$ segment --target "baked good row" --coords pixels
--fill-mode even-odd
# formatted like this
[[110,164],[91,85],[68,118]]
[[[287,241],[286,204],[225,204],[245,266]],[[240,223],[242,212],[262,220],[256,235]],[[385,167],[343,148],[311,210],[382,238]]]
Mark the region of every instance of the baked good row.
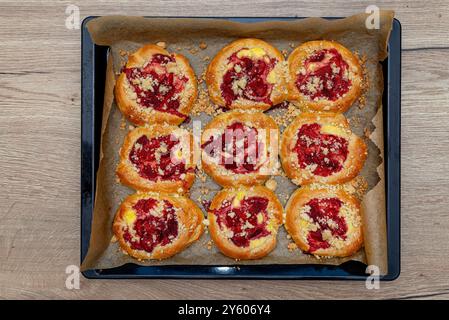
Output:
[[[362,84],[362,71],[358,58],[349,50],[337,42],[323,40],[306,42],[297,47],[289,56],[287,61],[278,49],[264,41],[257,39],[239,39],[221,49],[211,61],[206,71],[206,81],[210,98],[216,105],[230,109],[256,110],[264,111],[286,100],[292,101],[310,110],[336,112],[345,112],[360,95]],[[182,123],[188,116],[197,97],[197,82],[195,74],[186,57],[177,53],[170,53],[159,46],[149,44],[130,55],[127,63],[117,80],[115,88],[115,95],[118,106],[124,115],[132,122],[137,125],[164,123],[175,125]]]
[[367,148],[365,142],[359,137],[351,132],[348,122],[342,114],[319,113],[321,114],[302,113],[288,126],[280,138],[278,127],[272,118],[260,112],[230,111],[219,115],[210,121],[204,129],[199,147],[194,144],[192,134],[187,130],[175,126],[163,125],[136,128],[128,133],[120,150],[120,162],[117,168],[117,175],[123,184],[140,191],[157,191],[171,193],[186,193],[194,182],[196,165],[193,155],[201,148],[202,168],[216,182],[224,187],[250,186],[264,183],[277,169],[279,148],[281,162],[284,172],[295,184],[303,186],[313,183],[338,184],[348,182],[359,174],[367,157]]
[[[341,190],[317,189],[306,187],[298,189],[290,198],[286,206],[284,217],[282,205],[274,193],[263,185],[252,187],[226,188],[218,192],[211,202],[207,217],[211,239],[222,253],[231,258],[242,260],[262,258],[270,253],[276,246],[278,230],[284,223],[286,229],[296,244],[302,251],[319,256],[340,257],[348,256],[358,251],[363,243],[360,203],[355,197]],[[200,238],[204,230],[203,213],[193,201],[179,194],[145,193],[136,193],[126,198],[119,207],[113,225],[113,231],[123,251],[137,259],[166,259],[178,253]]]

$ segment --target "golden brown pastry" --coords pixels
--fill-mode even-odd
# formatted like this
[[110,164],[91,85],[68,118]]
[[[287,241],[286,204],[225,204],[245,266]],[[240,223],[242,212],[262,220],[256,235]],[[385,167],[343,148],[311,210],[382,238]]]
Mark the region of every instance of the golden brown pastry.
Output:
[[262,111],[268,109],[272,106],[280,103],[286,99],[288,93],[286,89],[284,58],[281,52],[277,49],[264,41],[257,39],[239,39],[222,48],[213,59],[207,69],[206,78],[210,98],[215,104],[232,109],[257,109]]
[[278,127],[272,118],[260,112],[247,112],[235,110],[221,114],[213,119],[205,128],[201,137],[202,159],[202,166],[205,172],[209,175],[218,183],[223,186],[251,185],[263,183],[273,172],[277,163],[277,152],[279,136],[279,131]]
[[348,122],[342,114],[324,113],[318,114],[304,113],[299,116],[287,127],[282,136],[280,153],[282,166],[287,176],[297,185],[304,185],[316,182],[331,184],[337,184],[346,182],[356,177],[361,170],[367,157],[367,147],[363,140],[351,132]]
[[331,191],[323,189],[318,189],[314,190],[307,187],[299,189],[293,193],[286,206],[286,214],[285,227],[298,247],[303,251],[309,253],[319,256],[340,257],[350,256],[359,250],[363,244],[363,239],[360,202],[357,199],[345,192],[341,191]]
[[276,244],[278,228],[282,223],[283,208],[276,196],[272,191],[262,186],[247,188],[224,189],[219,192],[212,201],[208,212],[209,228],[210,234],[212,239],[222,253],[229,257],[237,259],[258,259],[267,255],[275,248]]
[[171,54],[158,46],[149,44],[141,48],[129,56],[128,62],[117,80],[115,88],[115,95],[118,106],[122,113],[132,122],[137,125],[157,123],[179,124],[187,118],[197,96],[197,82],[193,71],[186,57],[176,53]]
[[123,202],[118,209],[113,225],[113,231],[123,251],[135,258],[140,260],[147,259],[166,259],[178,253],[200,237],[203,231],[203,215],[200,209],[189,199],[185,197],[177,195],[170,195],[155,193],[137,193],[127,197]]
[[289,100],[298,102],[309,109],[319,111],[344,112],[349,109],[356,99],[360,96],[363,74],[358,58],[349,50],[340,44],[334,41],[319,40],[304,43],[295,49],[290,55],[288,59],[289,79]]
[[120,162],[116,171],[121,183],[140,191],[151,191],[171,193],[183,193],[189,190],[195,179],[195,166],[192,155],[193,145],[193,139],[191,134],[186,130],[175,126],[161,125],[147,127],[140,127],[130,131],[124,140],[123,146],[120,151]]

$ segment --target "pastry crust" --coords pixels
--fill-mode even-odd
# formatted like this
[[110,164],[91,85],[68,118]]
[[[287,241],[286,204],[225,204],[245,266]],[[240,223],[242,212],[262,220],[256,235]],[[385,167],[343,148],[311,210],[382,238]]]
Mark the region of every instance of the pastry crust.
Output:
[[[359,60],[352,52],[340,44],[334,41],[319,40],[306,42],[299,46],[292,52],[288,58],[288,65],[289,81],[288,85],[289,93],[289,100],[296,102],[305,107],[311,110],[320,111],[338,112],[342,113],[349,109],[361,93],[363,74]],[[330,100],[325,97],[321,97],[315,100],[303,93],[298,89],[297,82],[298,76],[302,71],[305,75],[314,71],[307,70],[305,63],[313,54],[324,49],[324,50],[335,49],[340,54],[343,60],[348,66],[348,73],[343,76],[351,81],[348,91],[341,94],[334,100]],[[340,72],[340,68],[335,65],[332,69],[333,76]],[[335,88],[335,82],[331,81],[330,88]],[[327,85],[325,82],[316,85]],[[316,63],[322,64],[324,60]],[[316,89],[312,87],[312,91]]]
[[[129,132],[125,139],[120,151],[120,161],[116,171],[121,183],[140,191],[151,191],[171,193],[183,193],[188,191],[192,185],[195,178],[195,164],[193,160],[193,136],[186,130],[175,126],[161,125],[157,125],[149,127],[139,127]],[[145,177],[145,173],[140,174],[138,166],[131,162],[130,153],[138,147],[142,149],[142,144],[137,143],[139,139],[144,136],[149,140],[153,138],[170,137],[166,140],[176,140],[180,141],[171,150],[164,141],[162,147],[166,149],[161,151],[169,161],[169,165],[184,171],[180,172],[175,170],[168,180],[164,174],[160,174],[161,166],[161,154],[158,155],[159,160],[152,159],[158,169],[151,172],[159,172],[153,179]],[[145,157],[139,161],[151,161]],[[154,154],[159,152],[157,148]]]
[[[206,74],[206,81],[208,88],[210,98],[215,104],[232,109],[255,109],[263,111],[268,109],[272,106],[280,103],[287,99],[288,91],[286,88],[286,69],[284,56],[279,50],[267,43],[258,39],[248,38],[234,41],[220,50],[208,66]],[[264,78],[271,87],[271,91],[263,101],[259,99],[249,99],[242,96],[242,90],[248,83],[246,80],[244,84],[238,85],[240,92],[237,96],[237,99],[233,99],[231,103],[224,98],[221,87],[223,83],[223,78],[227,71],[235,67],[235,63],[228,60],[234,54],[239,52],[244,52],[243,57],[248,57],[254,61],[267,58],[267,62],[271,59],[277,59],[274,68]]]
[[[279,133],[279,128],[272,118],[260,112],[248,112],[235,110],[229,112],[223,113],[214,118],[204,129],[201,140],[202,152],[202,166],[205,172],[215,180],[219,184],[223,186],[234,186],[243,185],[250,186],[256,184],[261,184],[267,180],[274,171],[277,160]],[[255,165],[255,171],[241,173],[228,169],[222,164],[216,163],[223,158],[219,157],[212,157],[207,151],[205,145],[213,136],[219,139],[220,135],[224,134],[226,128],[237,123],[241,123],[248,128],[255,128],[257,131],[257,140],[253,140],[253,144],[248,143],[248,148],[244,148],[245,152],[250,150],[257,141],[263,143],[263,150],[259,149],[259,153]],[[236,153],[236,162],[241,153]],[[244,164],[250,161],[244,160]],[[237,139],[241,141],[245,139]],[[231,130],[227,131],[236,132]]]
[[[361,215],[361,207],[359,201],[351,195],[341,190],[333,191],[322,189],[317,189],[313,190],[308,187],[304,187],[297,190],[293,193],[286,206],[286,213],[285,228],[291,236],[298,247],[305,252],[311,253],[317,256],[340,257],[350,256],[359,250],[363,244],[363,235]],[[327,218],[326,222],[329,227],[323,228],[321,224],[308,215],[311,209],[310,204],[312,199],[328,199],[330,198],[338,198],[341,202],[341,206],[338,212],[338,216],[332,219],[325,216],[320,216],[322,220]],[[321,238],[330,237],[326,240],[330,247],[326,248],[311,248],[308,236],[310,231],[321,233]],[[336,222],[343,217],[346,227],[346,231]],[[332,235],[332,229],[337,235]],[[344,239],[340,235],[346,237]]]
[[[121,249],[129,255],[139,260],[152,259],[165,259],[177,254],[199,238],[203,232],[204,227],[203,222],[204,217],[202,211],[197,207],[193,201],[185,197],[177,195],[171,195],[156,193],[137,193],[127,197],[121,204],[114,219],[113,228],[114,235],[118,239]],[[125,232],[135,232],[135,224],[139,214],[134,207],[139,200],[145,200],[149,199],[154,199],[158,201],[155,207],[167,201],[173,206],[177,224],[177,235],[168,243],[164,245],[158,244],[154,246],[151,252],[141,249],[132,248],[130,242],[125,239]],[[155,208],[148,211],[153,216],[159,214]],[[139,235],[135,235],[136,238],[139,239]],[[159,225],[164,222],[158,221]],[[161,231],[157,236],[161,236]]]
[[[364,141],[359,137],[351,132],[348,121],[342,114],[324,113],[317,114],[315,113],[303,113],[294,120],[286,129],[283,133],[281,140],[281,147],[280,154],[282,167],[288,177],[297,185],[305,185],[316,182],[330,184],[338,184],[346,182],[356,177],[363,167],[367,156],[367,147]],[[317,124],[321,125],[320,134],[330,134],[334,136],[344,138],[347,142],[347,148],[348,152],[345,160],[341,165],[341,170],[334,172],[327,176],[314,174],[313,166],[307,166],[303,168],[299,165],[298,156],[294,149],[298,139],[298,131],[304,124]]]
[[[277,233],[282,221],[283,209],[281,204],[274,193],[265,187],[261,186],[257,186],[248,188],[241,187],[224,189],[217,193],[211,203],[208,214],[210,236],[221,252],[230,258],[246,260],[251,259],[258,259],[267,255],[275,248],[277,239]],[[268,200],[268,204],[266,208],[267,215],[266,226],[270,233],[259,238],[250,239],[248,246],[244,247],[236,245],[231,239],[229,231],[226,226],[220,227],[216,213],[221,207],[227,203],[231,202],[232,208],[239,207],[244,200],[252,197],[261,197]]]
[[[176,61],[165,64],[166,69],[159,66],[158,71],[172,73],[180,78],[185,79],[184,87],[181,92],[175,93],[175,97],[179,95],[179,105],[177,112],[166,112],[154,109],[152,106],[144,107],[137,101],[139,99],[132,85],[129,80],[125,71],[121,73],[116,82],[115,89],[115,96],[119,109],[133,124],[140,125],[158,123],[165,123],[177,125],[183,122],[188,116],[192,108],[197,96],[197,81],[193,70],[185,57],[176,53],[171,54],[162,48],[156,45],[149,44],[144,46],[129,56],[125,69],[137,68],[141,70],[158,54],[168,56]],[[144,92],[149,92],[153,86],[145,86]],[[142,81],[139,88],[142,88]],[[164,102],[163,106],[168,106]],[[163,90],[167,90],[166,86]]]

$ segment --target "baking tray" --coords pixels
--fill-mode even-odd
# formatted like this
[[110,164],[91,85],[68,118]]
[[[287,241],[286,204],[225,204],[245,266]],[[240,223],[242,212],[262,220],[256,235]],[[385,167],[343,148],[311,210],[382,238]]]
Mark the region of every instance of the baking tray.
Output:
[[[87,22],[96,17],[88,17],[83,20],[81,34],[81,179],[81,262],[86,255],[89,247],[96,181],[96,177],[99,161],[100,137],[108,47],[94,44],[86,27]],[[81,273],[87,278],[94,279],[174,278],[267,279],[327,279],[366,280],[366,264],[354,261],[349,261],[338,266],[305,264],[299,265],[246,265],[233,266],[187,265],[165,266],[141,266],[134,264],[126,264],[117,268],[88,270]],[[386,191],[388,258],[388,274],[381,276],[381,280],[392,281],[400,275],[400,148],[401,96],[401,23],[395,18],[388,45],[388,57],[383,63],[384,86],[383,101]],[[280,20],[303,19],[298,17],[284,17],[280,18],[262,17],[255,18],[239,17],[216,17],[243,23],[251,23],[272,20]],[[198,19],[214,17],[194,17]],[[180,17],[166,17],[167,19]],[[340,19],[335,17],[326,19]]]

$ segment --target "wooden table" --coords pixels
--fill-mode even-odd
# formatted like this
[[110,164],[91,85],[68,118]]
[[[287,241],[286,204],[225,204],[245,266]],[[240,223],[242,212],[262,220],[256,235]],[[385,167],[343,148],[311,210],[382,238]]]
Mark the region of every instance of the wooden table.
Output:
[[364,11],[372,1],[361,4],[357,1],[334,1],[333,5],[325,1],[281,1],[277,2],[239,0],[232,3],[223,0],[181,1],[134,1],[121,5],[111,1],[92,2],[77,0],[61,4],[48,1],[31,1],[21,2],[0,0],[0,191],[0,298],[120,298],[168,299],[179,298],[243,298],[254,299],[367,298],[371,299],[394,298],[449,298],[449,181],[447,173],[449,169],[449,37],[448,33],[449,5],[446,1],[376,1],[382,9],[394,9],[403,27],[402,130],[402,274],[398,280],[381,284],[380,290],[366,290],[364,282],[336,281],[233,281],[199,280],[97,281],[82,279],[80,290],[67,290],[65,269],[69,264],[79,265],[80,212],[80,31],[65,28],[66,6],[71,3],[79,6],[81,16],[116,14],[139,15],[244,16],[346,16]]

